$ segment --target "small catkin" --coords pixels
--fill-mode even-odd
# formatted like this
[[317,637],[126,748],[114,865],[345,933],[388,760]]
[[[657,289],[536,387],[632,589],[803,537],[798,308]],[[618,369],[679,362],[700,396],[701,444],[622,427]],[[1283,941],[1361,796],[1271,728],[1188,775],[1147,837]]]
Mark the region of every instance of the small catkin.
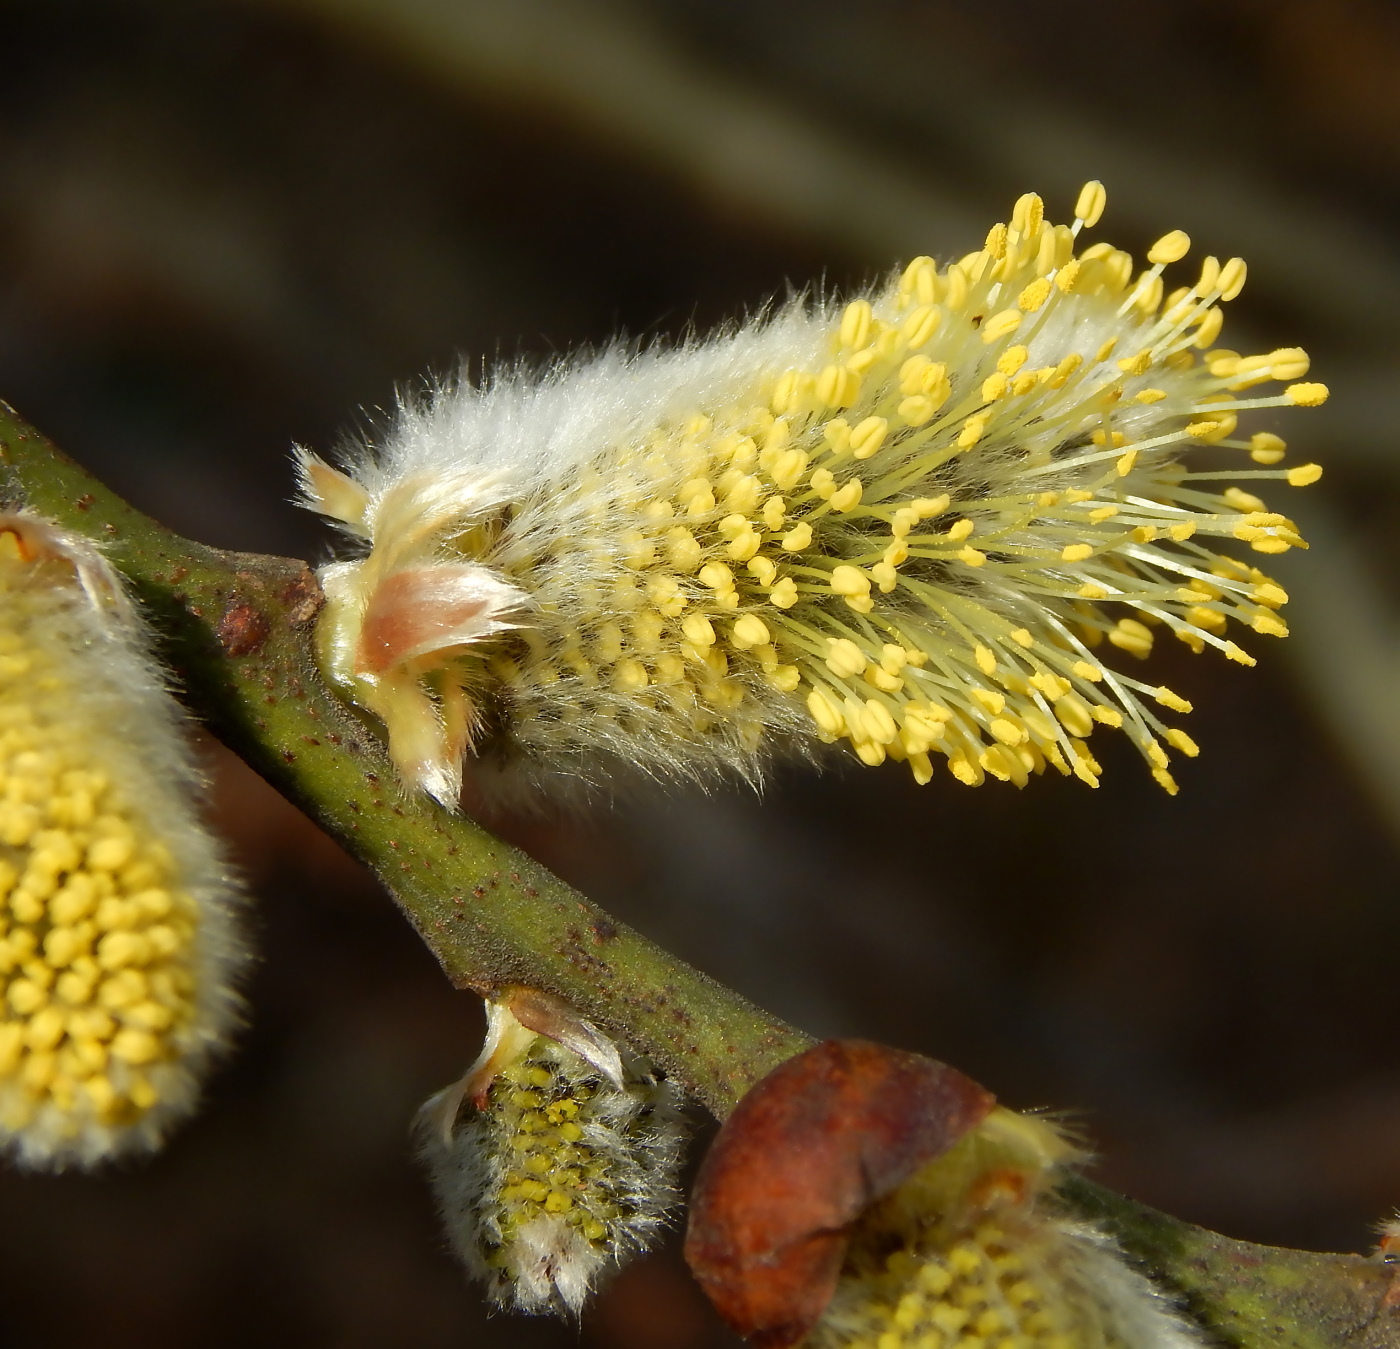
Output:
[[494,1004],[484,1072],[474,1068],[468,1092],[461,1083],[430,1099],[420,1116],[421,1149],[453,1249],[496,1304],[529,1313],[578,1314],[597,1281],[655,1242],[680,1204],[676,1180],[684,1137],[677,1094],[641,1060],[611,1055],[594,1063],[549,1037],[523,1030],[506,1009]]
[[1053,1190],[1074,1152],[1048,1121],[998,1108],[974,1131],[868,1211],[852,1229],[841,1278],[822,1319],[803,1343],[805,1349],[1004,1349],[1199,1349],[1200,1338],[1176,1313],[1169,1300],[1128,1264],[1113,1242],[1091,1226],[1068,1218]]
[[197,811],[204,790],[186,741],[184,720],[148,650],[147,636],[110,565],[91,545],[27,512],[0,513],[0,1144],[26,1167],[85,1166],[159,1145],[170,1126],[193,1109],[204,1069],[238,1017],[234,981],[243,957],[233,921],[233,889],[226,864]]

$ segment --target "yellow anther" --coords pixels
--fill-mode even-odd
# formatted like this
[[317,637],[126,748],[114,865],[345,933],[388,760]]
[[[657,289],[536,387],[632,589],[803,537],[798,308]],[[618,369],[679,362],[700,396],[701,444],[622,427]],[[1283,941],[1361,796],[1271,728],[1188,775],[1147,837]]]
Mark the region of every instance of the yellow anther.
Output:
[[1086,543],[1067,545],[1061,552],[1061,558],[1068,562],[1079,562],[1090,558],[1094,552],[1093,545]]
[[994,718],[989,725],[989,729],[994,737],[1003,744],[1009,746],[1015,746],[1020,744],[1028,738],[1028,733],[1024,725],[1008,718]]
[[1095,705],[1090,708],[1090,713],[1095,721],[1115,729],[1121,728],[1123,724],[1123,717],[1117,710],[1100,705]]
[[1150,629],[1136,620],[1124,618],[1119,620],[1113,629],[1109,630],[1108,637],[1111,644],[1139,658],[1144,658],[1150,653],[1153,643],[1153,635]]
[[979,567],[985,564],[987,560],[986,553],[968,544],[960,549],[955,555],[960,562],[972,567]]
[[1255,659],[1233,642],[1226,642],[1224,649],[1224,654],[1229,659],[1250,667],[1256,664]]
[[994,654],[987,646],[978,644],[974,649],[974,660],[979,670],[985,675],[990,675],[994,673],[997,667],[997,662]]
[[764,556],[756,556],[747,562],[746,569],[764,585],[771,585],[776,577],[777,573],[777,567],[770,557]]
[[975,530],[974,522],[965,517],[955,522],[947,531],[946,537],[953,542],[961,542],[967,539]]
[[890,712],[881,701],[872,698],[865,701],[861,717],[861,726],[868,739],[879,745],[888,745],[895,742],[898,737],[898,727]]
[[866,299],[851,302],[844,310],[839,330],[839,341],[845,348],[859,348],[864,346],[869,339],[873,317],[871,305]]
[[1268,465],[1275,464],[1283,458],[1286,451],[1286,443],[1278,436],[1269,432],[1257,432],[1250,438],[1250,457],[1256,462]]
[[846,407],[851,405],[859,395],[861,384],[860,376],[847,367],[832,364],[825,367],[817,377],[814,388],[815,397],[825,406]]
[[898,573],[895,566],[886,560],[873,565],[870,569],[872,577],[882,593],[891,593],[896,587],[898,583]]
[[889,422],[885,417],[871,416],[858,423],[850,432],[849,445],[853,457],[858,460],[863,460],[872,456],[881,448],[888,434]]
[[839,513],[845,513],[851,511],[860,503],[863,491],[863,482],[857,478],[853,478],[833,493],[829,499],[832,509]]
[[870,588],[870,578],[854,566],[843,564],[834,568],[831,575],[830,586],[835,593],[848,596],[868,595]]
[[943,316],[941,308],[933,304],[922,304],[913,309],[906,317],[900,327],[900,333],[911,348],[918,348],[928,343],[938,330]]
[[1027,193],[1018,198],[1013,209],[1011,221],[1012,227],[1017,230],[1023,239],[1032,237],[1040,230],[1043,219],[1043,201],[1036,193]]
[[1076,593],[1082,598],[1089,600],[1097,600],[1107,598],[1110,592],[1100,585],[1093,583],[1085,583],[1079,587]]
[[960,448],[969,448],[977,443],[984,435],[989,415],[984,413],[971,416],[965,421],[957,439],[957,443]]
[[763,487],[759,477],[749,474],[741,474],[729,485],[724,497],[724,504],[733,511],[742,514],[748,514],[754,510],[763,494]]
[[1000,259],[1005,256],[1008,239],[1008,230],[1005,223],[997,223],[992,226],[987,235],[984,245],[984,250],[991,259]]
[[1071,672],[1078,677],[1093,682],[1100,682],[1103,678],[1103,672],[1097,667],[1080,659],[1071,666]]
[[813,383],[812,377],[807,373],[796,370],[790,370],[778,378],[774,386],[770,401],[774,413],[783,414],[797,411],[810,391]]
[[1182,542],[1190,538],[1196,532],[1197,526],[1196,521],[1188,520],[1172,526],[1167,530],[1170,536],[1174,541]]
[[613,687],[620,692],[633,692],[646,688],[651,681],[646,666],[639,660],[630,657],[621,661],[614,667],[613,678]]
[[1147,252],[1147,260],[1154,265],[1166,265],[1181,260],[1190,249],[1190,237],[1180,229],[1174,230],[1163,236]]
[[810,547],[813,539],[813,533],[811,525],[804,521],[795,526],[783,536],[780,546],[786,551],[791,552],[803,551]]
[[1101,182],[1094,179],[1084,184],[1078,196],[1075,207],[1075,217],[1088,227],[1092,227],[1100,220],[1106,205],[1106,190]]
[[1018,295],[1016,303],[1020,310],[1027,313],[1038,311],[1045,303],[1051,293],[1052,285],[1048,279],[1042,276],[1028,284]]
[[1012,631],[1010,634],[1012,640],[1024,648],[1029,649],[1035,644],[1035,640],[1031,632],[1025,628],[1020,628]]
[[1156,388],[1148,388],[1139,391],[1134,396],[1135,401],[1147,405],[1155,404],[1166,398],[1166,391]]
[[1271,368],[1271,378],[1281,381],[1291,381],[1300,379],[1307,374],[1310,367],[1310,359],[1307,353],[1300,348],[1279,348],[1270,353],[1267,360]]
[[702,614],[692,614],[685,619],[681,626],[682,633],[686,640],[698,648],[707,648],[715,644],[716,636],[711,620]]
[[[1198,348],[1204,349],[1213,345],[1223,326],[1224,314],[1218,307],[1212,307],[1202,316],[1192,344]],[[1187,358],[1185,364],[1190,365],[1190,354],[1182,351],[1169,359],[1167,365],[1182,357]]]
[[900,391],[908,395],[921,394],[936,395],[947,382],[946,363],[933,361],[922,355],[916,355],[903,363],[900,370]]
[[1321,405],[1327,400],[1329,393],[1328,387],[1323,383],[1291,383],[1284,391],[1285,396],[1294,406],[1313,407]]
[[1252,596],[1257,602],[1276,608],[1288,602],[1288,593],[1275,583],[1271,582],[1264,582],[1255,586],[1252,591]]
[[1056,365],[1048,381],[1049,385],[1053,388],[1061,388],[1068,380],[1083,364],[1083,357],[1078,353],[1070,353]]
[[1120,359],[1116,364],[1119,369],[1130,376],[1137,376],[1145,373],[1152,366],[1152,354],[1150,350],[1143,350],[1133,357]]
[[1173,728],[1165,731],[1165,737],[1169,744],[1188,757],[1196,758],[1199,754],[1199,748],[1195,741],[1186,733],[1179,729]]
[[784,498],[779,495],[773,495],[765,502],[761,514],[767,528],[775,532],[781,528],[785,520],[786,506]]
[[1236,487],[1230,487],[1222,493],[1223,501],[1237,511],[1251,513],[1260,513],[1266,511],[1265,503],[1259,498]]
[[1081,262],[1076,259],[1069,262],[1058,271],[1055,278],[1055,284],[1062,293],[1070,293],[1079,281],[1083,268]]
[[801,682],[801,670],[795,665],[778,665],[765,672],[765,677],[770,685],[782,692],[794,692]]
[[933,416],[937,409],[933,399],[926,395],[919,394],[906,397],[900,402],[897,409],[899,416],[907,425],[916,427],[926,424]]
[[1005,708],[1006,700],[1004,695],[994,690],[978,688],[973,688],[970,696],[986,711],[994,716],[1000,715]]
[[756,614],[748,613],[735,620],[732,630],[732,642],[737,649],[742,650],[768,643],[771,639],[768,627]]
[[749,528],[749,521],[745,515],[736,513],[725,517],[717,525],[718,532],[723,536],[731,539]]
[[816,470],[811,474],[809,485],[812,491],[819,497],[823,499],[829,499],[836,489],[834,473],[823,467]]
[[1010,381],[1006,375],[998,371],[984,380],[981,389],[981,397],[984,402],[996,401],[1008,392],[1010,385]]
[[798,602],[799,596],[794,580],[790,577],[784,577],[771,587],[769,594],[769,598],[772,604],[778,608],[784,610],[790,609]]
[[1115,468],[1117,476],[1126,477],[1133,469],[1137,461],[1140,452],[1135,448],[1127,451],[1115,461]]
[[996,313],[983,324],[981,333],[983,342],[989,344],[998,341],[1014,332],[1020,326],[1023,316],[1018,308],[1010,308]]
[[1012,394],[1019,397],[1024,396],[1029,393],[1041,382],[1036,372],[1024,372],[1015,378],[1012,384]]
[[888,643],[883,645],[881,650],[880,665],[888,674],[898,675],[908,662],[908,652],[902,645]]
[[703,555],[703,550],[691,531],[677,525],[667,532],[667,553],[670,561],[679,571],[692,572],[700,565]]
[[810,461],[808,455],[800,449],[792,448],[776,454],[772,459],[768,474],[779,489],[786,491],[795,487],[807,470]]
[[1056,716],[1064,727],[1071,735],[1082,738],[1091,734],[1094,728],[1094,720],[1085,701],[1072,691],[1061,696],[1053,705]]
[[760,548],[762,541],[761,536],[751,527],[746,527],[744,531],[739,534],[731,541],[726,550],[727,555],[734,561],[746,562],[753,558]]
[[937,267],[933,259],[927,256],[918,256],[906,266],[899,283],[899,291],[906,295],[912,295],[921,302],[931,302],[937,298]]
[[702,566],[697,574],[697,579],[703,584],[717,591],[731,589],[734,582],[733,573],[729,566],[721,562],[713,561]]
[[1221,293],[1220,298],[1225,301],[1234,300],[1243,289],[1247,274],[1247,267],[1243,259],[1236,257],[1228,260],[1220,270],[1216,284]]
[[1098,523],[1114,517],[1119,513],[1119,507],[1115,505],[1103,505],[1089,512],[1088,518],[1092,522]]

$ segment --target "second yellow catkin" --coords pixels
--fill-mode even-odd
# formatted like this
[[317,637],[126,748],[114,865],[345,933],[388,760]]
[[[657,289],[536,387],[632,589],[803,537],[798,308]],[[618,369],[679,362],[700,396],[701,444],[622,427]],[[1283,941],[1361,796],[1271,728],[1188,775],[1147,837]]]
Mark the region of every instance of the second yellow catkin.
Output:
[[243,957],[232,914],[233,889],[225,859],[198,814],[203,788],[187,745],[182,717],[147,649],[145,633],[111,566],[92,545],[26,512],[0,513],[0,1145],[26,1167],[86,1166],[159,1145],[170,1126],[193,1109],[207,1060],[226,1038],[238,1014],[233,982]]

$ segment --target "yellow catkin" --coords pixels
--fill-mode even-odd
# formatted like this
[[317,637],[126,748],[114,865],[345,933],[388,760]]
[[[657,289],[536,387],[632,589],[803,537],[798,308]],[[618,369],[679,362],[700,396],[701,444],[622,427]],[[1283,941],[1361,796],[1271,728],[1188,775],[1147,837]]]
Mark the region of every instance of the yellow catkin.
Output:
[[[463,755],[476,752],[505,768],[502,785],[567,792],[606,788],[638,768],[653,778],[759,777],[772,754],[802,740],[841,741],[866,764],[898,756],[921,704],[947,708],[946,735],[909,754],[946,754],[953,779],[973,786],[990,776],[1019,786],[1046,768],[1098,781],[1084,738],[1097,725],[1127,733],[1157,776],[1166,748],[1185,753],[1128,681],[1103,677],[1097,652],[1135,664],[1165,632],[1238,661],[1251,658],[1227,636],[1232,624],[1279,636],[1283,622],[1258,614],[1270,579],[1231,558],[1271,556],[1307,546],[1291,520],[1268,510],[1269,492],[1316,482],[1317,466],[1280,467],[1282,440],[1238,427],[1255,409],[1313,407],[1327,396],[1296,347],[1252,357],[1218,347],[1222,308],[1244,285],[1244,262],[1209,259],[1179,278],[1190,239],[1174,229],[1152,245],[1145,270],[1109,243],[1080,243],[1105,210],[1101,183],[1080,193],[1073,227],[1050,223],[1029,193],[976,253],[941,269],[927,256],[845,305],[787,307],[771,318],[685,351],[575,363],[539,386],[518,374],[404,410],[382,465],[362,484],[307,455],[301,460],[307,504],[341,521],[366,544],[360,558],[323,568],[322,660],[339,689],[386,724],[392,756],[409,784],[456,805]],[[1217,444],[1249,453],[1248,489],[1190,476],[1192,455]],[[872,735],[865,716],[832,715],[875,689],[898,734],[890,741]],[[1086,710],[1070,727],[1046,714],[1044,686],[1076,695]],[[1226,574],[1206,601],[1169,579],[1218,567]],[[895,672],[881,664],[886,644],[924,656]],[[1007,698],[995,729],[977,701],[984,690]],[[852,648],[833,668],[829,642]],[[929,780],[926,764],[909,757],[916,781]]]
[[0,1138],[24,1164],[40,1167],[92,1164],[125,1151],[155,1147],[170,1124],[193,1108],[200,1072],[234,1019],[232,977],[239,961],[228,910],[229,892],[219,854],[194,812],[199,790],[174,705],[144,650],[144,638],[115,575],[87,543],[27,514],[0,515],[0,888],[6,903],[0,950]]

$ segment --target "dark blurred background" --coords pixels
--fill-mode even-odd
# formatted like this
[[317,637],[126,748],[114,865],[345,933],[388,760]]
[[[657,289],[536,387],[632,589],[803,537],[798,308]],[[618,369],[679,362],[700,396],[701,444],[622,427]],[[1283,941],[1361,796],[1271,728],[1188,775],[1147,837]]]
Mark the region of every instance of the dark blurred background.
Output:
[[[1192,731],[1205,750],[1167,799],[1121,737],[1104,736],[1102,790],[1057,778],[968,792],[944,774],[920,790],[898,769],[783,775],[765,795],[679,796],[566,821],[506,820],[508,834],[650,936],[813,1032],[878,1037],[955,1062],[1015,1105],[1075,1110],[1101,1153],[1098,1177],[1181,1216],[1262,1242],[1358,1250],[1400,1191],[1396,844],[1400,837],[1400,461],[1391,424],[1400,306],[1400,12],[1379,0],[1189,0],[1063,5],[844,0],[7,0],[0,16],[0,394],[142,508],[207,543],[324,558],[325,532],[288,504],[290,443],[326,448],[392,403],[396,383],[467,360],[544,356],[623,331],[665,336],[739,315],[790,285],[852,285],[919,251],[959,257],[1030,188],[1064,219],[1084,178],[1108,183],[1107,238],[1138,251],[1170,227],[1187,228],[1200,252],[1247,255],[1251,279],[1225,337],[1244,351],[1303,343],[1334,399],[1279,426],[1328,476],[1294,505],[1314,548],[1280,565],[1295,633],[1250,671],[1176,648],[1153,658],[1160,678],[1196,702]],[[633,1266],[574,1328],[487,1315],[449,1258],[407,1143],[408,1116],[475,1054],[480,1012],[443,977],[376,885],[250,773],[210,744],[219,819],[256,894],[251,1024],[196,1121],[155,1161],[97,1177],[0,1176],[0,1344],[8,1346],[560,1346],[683,1349],[728,1345],[671,1250]]]

